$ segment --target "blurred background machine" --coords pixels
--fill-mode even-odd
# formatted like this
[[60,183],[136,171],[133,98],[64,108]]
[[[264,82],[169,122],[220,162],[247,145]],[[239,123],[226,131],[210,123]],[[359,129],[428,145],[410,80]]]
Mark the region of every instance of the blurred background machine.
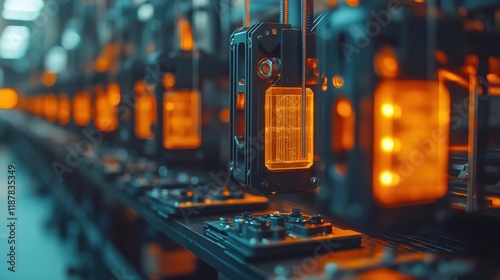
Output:
[[[500,277],[500,212],[500,86],[500,2],[492,0],[193,0],[183,1],[127,0],[3,0],[0,26],[0,167],[6,178],[0,177],[0,219],[17,218],[21,226],[6,233],[0,228],[0,251],[8,253],[0,266],[0,279],[237,279],[495,279]],[[57,252],[52,269],[39,270],[46,265],[42,251]],[[12,249],[4,236],[17,236],[18,245]],[[28,233],[22,223],[33,225]],[[36,250],[42,242],[47,249]]]

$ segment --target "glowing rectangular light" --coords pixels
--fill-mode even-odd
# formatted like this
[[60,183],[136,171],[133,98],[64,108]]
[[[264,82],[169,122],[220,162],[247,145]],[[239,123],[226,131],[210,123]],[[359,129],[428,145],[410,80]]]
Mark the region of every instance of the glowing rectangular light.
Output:
[[90,94],[87,92],[79,92],[74,96],[73,103],[73,117],[74,121],[77,126],[84,126],[88,125],[91,120],[92,116],[92,107]]
[[135,87],[136,99],[134,108],[135,112],[134,130],[137,138],[143,140],[154,139],[154,132],[151,130],[157,121],[156,109],[157,105],[156,100],[154,93],[154,86],[146,84],[141,81],[136,83]]
[[5,27],[1,36],[0,37],[0,58],[5,59],[16,59],[20,58],[25,55],[27,50],[30,36],[30,31],[28,27],[22,26],[11,25]]
[[200,92],[196,91],[181,91],[171,92],[173,91],[165,93],[164,98],[164,104],[163,108],[164,112],[164,147],[168,149],[193,149],[198,148],[201,144],[201,99]]
[[66,125],[69,123],[71,115],[71,102],[69,98],[66,94],[62,94],[59,96],[58,115],[58,120],[61,125]]
[[36,20],[39,16],[44,6],[44,2],[41,0],[6,0],[3,9],[2,13],[2,17],[7,20],[32,21]]
[[430,202],[445,196],[447,188],[447,184],[449,121],[449,92],[444,88],[440,88],[438,82],[426,81],[409,81],[387,80],[381,83],[375,92],[374,105],[374,136],[373,149],[374,153],[373,164],[373,190],[376,201],[383,206],[409,205],[419,203]]
[[104,90],[101,85],[96,86],[95,115],[95,125],[98,130],[102,132],[111,132],[116,130],[118,126],[118,121],[116,108],[110,103],[109,92]]
[[[265,98],[265,165],[270,170],[306,169],[312,166],[313,162],[313,126],[314,122],[313,115],[313,93],[311,89],[306,89],[306,126],[303,128],[303,123],[302,92],[302,88],[280,87],[271,87],[266,91]],[[305,144],[303,141],[303,132],[306,136]],[[303,149],[305,149],[305,155],[303,155]]]

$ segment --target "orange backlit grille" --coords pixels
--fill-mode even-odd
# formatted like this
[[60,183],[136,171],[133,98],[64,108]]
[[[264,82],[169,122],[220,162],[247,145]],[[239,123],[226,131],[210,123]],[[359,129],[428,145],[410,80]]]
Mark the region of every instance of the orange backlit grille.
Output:
[[373,176],[373,189],[375,198],[378,203],[385,206],[391,206],[402,205],[433,201],[444,196],[447,189],[447,162],[449,119],[449,94],[444,87],[440,88],[437,82],[384,80],[378,87],[375,93],[374,106],[374,119],[375,125],[373,149],[374,153]]
[[163,139],[164,147],[168,149],[193,149],[198,148],[201,144],[201,94],[197,91],[171,91],[165,93],[163,102],[164,120],[164,132]]
[[[311,89],[306,89],[306,127],[303,128],[302,88],[275,87],[271,87],[266,91],[265,106],[265,165],[270,170],[305,169],[311,167],[313,163],[313,125],[314,121],[313,116],[313,93]],[[303,142],[303,132],[306,136],[306,143]],[[303,156],[303,148],[307,152]]]

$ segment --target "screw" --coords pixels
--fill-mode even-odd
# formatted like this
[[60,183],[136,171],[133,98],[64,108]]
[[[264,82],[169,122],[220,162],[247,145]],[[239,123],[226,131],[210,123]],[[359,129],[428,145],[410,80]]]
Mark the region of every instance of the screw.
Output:
[[267,58],[261,60],[258,65],[258,74],[262,79],[266,79],[278,77],[279,75],[280,61],[276,58]]
[[263,182],[262,180],[261,186],[264,188],[268,188],[269,186],[269,181],[268,183],[265,179]]

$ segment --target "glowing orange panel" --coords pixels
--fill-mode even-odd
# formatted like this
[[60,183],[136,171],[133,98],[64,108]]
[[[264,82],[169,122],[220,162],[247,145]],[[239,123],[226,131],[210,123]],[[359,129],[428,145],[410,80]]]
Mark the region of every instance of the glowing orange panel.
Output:
[[69,99],[67,95],[62,93],[59,97],[58,116],[58,122],[62,125],[66,125],[68,124],[70,120],[71,108],[71,104]]
[[80,92],[75,95],[73,102],[73,117],[74,121],[77,126],[84,126],[88,125],[91,120],[92,116],[91,98],[89,92]]
[[392,206],[407,205],[430,202],[442,197],[447,193],[447,178],[449,123],[449,94],[444,87],[440,88],[438,82],[416,81],[384,80],[378,87],[375,93],[374,104],[374,119],[375,127],[373,148],[374,152],[373,167],[373,190],[376,201],[383,206]]
[[103,90],[102,86],[96,86],[96,100],[95,123],[96,127],[99,131],[106,132],[111,132],[116,130],[118,126],[118,121],[116,108],[111,103],[112,99],[109,96],[109,92]]
[[13,89],[7,88],[3,88],[5,89],[0,89],[0,109],[10,109],[14,108],[18,105],[19,99],[18,93]]
[[152,126],[157,123],[156,106],[156,99],[154,95],[154,89],[151,85],[147,85],[142,82],[138,82],[135,88],[136,92],[135,111],[135,121],[134,128],[136,137],[140,139],[154,139],[154,134],[152,130]]
[[350,150],[353,148],[355,140],[355,114],[350,101],[345,98],[339,98],[334,104],[332,127],[331,132],[332,130],[331,140],[332,138],[332,149],[337,152],[345,152]]
[[181,50],[186,51],[190,51],[194,49],[194,44],[193,33],[189,21],[183,18],[178,18],[177,23],[177,29],[179,41],[179,46]]
[[50,94],[44,97],[43,113],[45,117],[48,121],[52,122],[56,121],[56,120],[58,116],[58,102],[57,98],[54,94]]
[[121,94],[120,87],[119,85],[115,83],[112,83],[108,85],[108,90],[107,88],[108,94],[109,104],[115,107],[119,105],[121,101]]
[[489,87],[488,86],[488,91],[490,95],[494,95],[496,96],[500,95],[500,74],[492,73],[487,75],[487,79]]
[[44,96],[36,96],[34,100],[34,113],[38,116],[43,116],[44,112]]
[[164,128],[163,142],[166,149],[193,149],[198,148],[201,144],[202,139],[201,132],[201,96],[199,91],[169,91],[164,94],[163,102]]
[[[265,98],[265,165],[270,170],[306,169],[312,166],[313,162],[313,126],[314,122],[313,115],[313,92],[309,89],[306,90],[306,108],[302,107],[302,88],[280,87],[271,87],[266,91]],[[306,124],[303,128],[303,110],[305,109]],[[305,143],[303,139],[305,133]],[[302,153],[305,148],[305,154]]]

